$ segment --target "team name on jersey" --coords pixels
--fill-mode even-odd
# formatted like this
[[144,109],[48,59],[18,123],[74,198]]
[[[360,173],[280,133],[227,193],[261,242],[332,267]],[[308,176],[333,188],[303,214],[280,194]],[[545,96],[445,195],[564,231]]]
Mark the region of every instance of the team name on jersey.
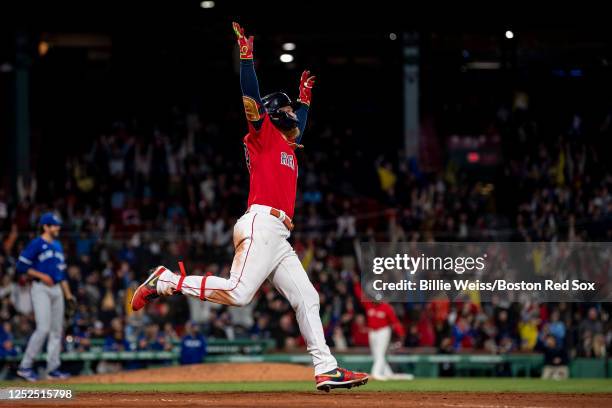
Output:
[[246,163],[249,173],[251,170],[251,165],[249,153],[246,143],[243,143],[245,155]]
[[38,256],[38,260],[39,262],[43,262],[48,259],[55,257],[61,262],[65,261],[64,255],[60,252],[54,251],[50,249],[40,253]]
[[287,152],[281,152],[281,165],[284,165],[289,167],[293,170],[295,170],[295,163],[294,156],[286,153]]
[[197,339],[186,339],[184,343],[185,347],[192,348],[198,348],[202,346],[202,344],[201,340]]

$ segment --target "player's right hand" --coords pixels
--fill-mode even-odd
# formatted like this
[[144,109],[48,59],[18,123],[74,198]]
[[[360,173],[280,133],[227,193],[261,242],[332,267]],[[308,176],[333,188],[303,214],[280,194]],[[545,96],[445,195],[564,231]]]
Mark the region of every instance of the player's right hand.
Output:
[[39,278],[42,282],[48,286],[52,286],[54,285],[54,281],[53,280],[49,275],[42,273],[41,273]]
[[246,37],[244,30],[237,22],[233,22],[232,25],[234,31],[237,37],[237,41],[239,46],[240,52],[240,59],[249,60],[253,60],[253,46],[254,36]]

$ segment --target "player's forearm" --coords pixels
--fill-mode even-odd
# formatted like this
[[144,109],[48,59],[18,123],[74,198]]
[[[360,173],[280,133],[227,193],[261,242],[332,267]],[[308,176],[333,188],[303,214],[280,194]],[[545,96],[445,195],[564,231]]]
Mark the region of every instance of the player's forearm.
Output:
[[299,107],[295,112],[297,116],[298,120],[298,127],[300,132],[296,142],[299,144],[304,134],[308,116],[308,109],[309,109],[308,105],[302,103]]
[[405,332],[404,327],[400,324],[402,323],[397,322],[397,323],[392,325],[393,330],[396,334],[398,337],[403,338],[405,337]]
[[67,280],[64,280],[60,282],[64,295],[66,299],[71,299],[73,296],[69,285]]
[[363,298],[363,294],[360,282],[354,282],[353,287],[355,295],[361,304],[366,310],[370,308],[371,304],[368,300]]
[[241,59],[240,79],[243,96],[243,103],[247,120],[257,129],[260,128],[262,121],[263,103],[260,95],[258,82],[252,59]]
[[300,133],[297,139],[297,143],[300,143],[301,139],[303,136],[307,122],[308,112],[312,97],[312,89],[315,83],[316,76],[311,76],[309,70],[305,70],[302,74],[300,80],[298,101],[300,106],[295,111],[298,118],[298,126]]
[[31,268],[29,268],[26,273],[27,273],[28,276],[38,279],[44,279],[45,275],[46,276],[44,273],[40,272],[35,269]]
[[399,320],[393,309],[393,308],[390,304],[389,307],[388,316],[391,326],[396,333],[399,337],[404,337],[405,335],[405,331],[403,326]]
[[254,63],[252,59],[248,60],[241,60],[240,65],[240,80],[243,96],[246,96],[256,101],[260,105],[262,104],[257,77],[254,66]]
[[263,103],[261,99],[257,77],[255,71],[253,60],[253,50],[254,36],[246,36],[245,31],[237,22],[233,22],[232,26],[236,36],[239,48],[240,58],[240,79],[243,96],[242,97],[247,120],[258,130],[262,122],[261,116],[263,112]]

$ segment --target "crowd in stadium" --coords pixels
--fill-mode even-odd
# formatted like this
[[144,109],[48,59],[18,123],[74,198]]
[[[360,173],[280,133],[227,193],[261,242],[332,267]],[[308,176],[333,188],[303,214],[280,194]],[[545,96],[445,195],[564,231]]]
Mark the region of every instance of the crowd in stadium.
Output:
[[[233,254],[232,226],[245,208],[249,180],[239,142],[222,154],[206,140],[219,139],[215,125],[202,125],[197,115],[176,114],[176,123],[169,129],[144,130],[131,122],[116,122],[109,131],[97,138],[83,154],[65,158],[65,179],[51,192],[40,193],[48,181],[42,173],[20,177],[16,196],[0,190],[0,356],[17,354],[33,329],[32,310],[26,278],[15,274],[15,262],[26,241],[36,234],[38,216],[46,209],[60,210],[64,223],[62,239],[67,256],[69,283],[79,302],[78,311],[66,329],[66,350],[88,350],[93,339],[103,339],[104,350],[166,350],[183,338],[272,338],[278,349],[290,351],[303,345],[290,305],[266,282],[252,303],[244,308],[229,308],[176,295],[151,304],[145,311],[130,312],[129,297],[152,266],[163,264],[178,271],[177,261],[184,260],[191,274],[213,273],[227,276]],[[360,240],[413,240],[612,241],[612,172],[603,155],[612,132],[610,120],[586,122],[580,116],[568,117],[565,131],[551,136],[533,115],[507,110],[492,120],[491,131],[514,140],[504,145],[505,162],[493,179],[483,183],[450,166],[432,174],[421,170],[400,153],[375,156],[362,150],[342,148],[353,130],[322,127],[304,137],[305,151],[299,154],[300,175],[293,244],[321,297],[321,314],[329,343],[338,350],[369,345],[363,309],[352,288],[359,273],[353,246]],[[565,359],[576,356],[601,357],[612,351],[612,327],[609,304],[458,303],[440,302],[393,304],[407,335],[397,339],[397,345],[448,353],[476,351],[490,353],[529,352],[549,353],[560,350]],[[309,145],[309,138],[323,139],[326,143]]]

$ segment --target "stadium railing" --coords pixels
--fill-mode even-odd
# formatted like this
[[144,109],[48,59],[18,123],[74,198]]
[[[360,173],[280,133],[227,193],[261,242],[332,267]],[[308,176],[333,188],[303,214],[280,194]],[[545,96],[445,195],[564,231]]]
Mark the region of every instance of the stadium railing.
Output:
[[[538,354],[480,355],[475,354],[447,355],[395,354],[388,356],[388,360],[398,372],[411,373],[420,378],[437,377],[441,375],[441,366],[452,367],[454,376],[491,376],[532,377],[540,374],[543,364],[543,356]],[[234,342],[225,340],[211,341],[209,348],[212,352],[204,359],[208,363],[229,363],[261,362],[311,364],[311,356],[305,353],[301,354],[275,353],[271,354],[255,353],[242,353],[236,350],[262,350],[271,344],[261,345],[255,341],[245,340]],[[175,346],[172,351],[129,351],[115,352],[103,351],[69,352],[62,353],[62,360],[66,363],[82,363],[81,374],[93,374],[93,363],[101,361],[111,361],[129,363],[141,362],[148,366],[177,365],[180,359],[180,348]],[[577,358],[570,363],[571,378],[601,378],[612,377],[612,362],[605,359]],[[350,369],[369,372],[372,364],[372,356],[364,354],[335,354],[339,364]],[[21,355],[5,358],[5,362],[17,362]],[[42,354],[38,356],[38,361],[45,361],[46,355]],[[5,369],[0,377],[4,378],[7,374]]]

